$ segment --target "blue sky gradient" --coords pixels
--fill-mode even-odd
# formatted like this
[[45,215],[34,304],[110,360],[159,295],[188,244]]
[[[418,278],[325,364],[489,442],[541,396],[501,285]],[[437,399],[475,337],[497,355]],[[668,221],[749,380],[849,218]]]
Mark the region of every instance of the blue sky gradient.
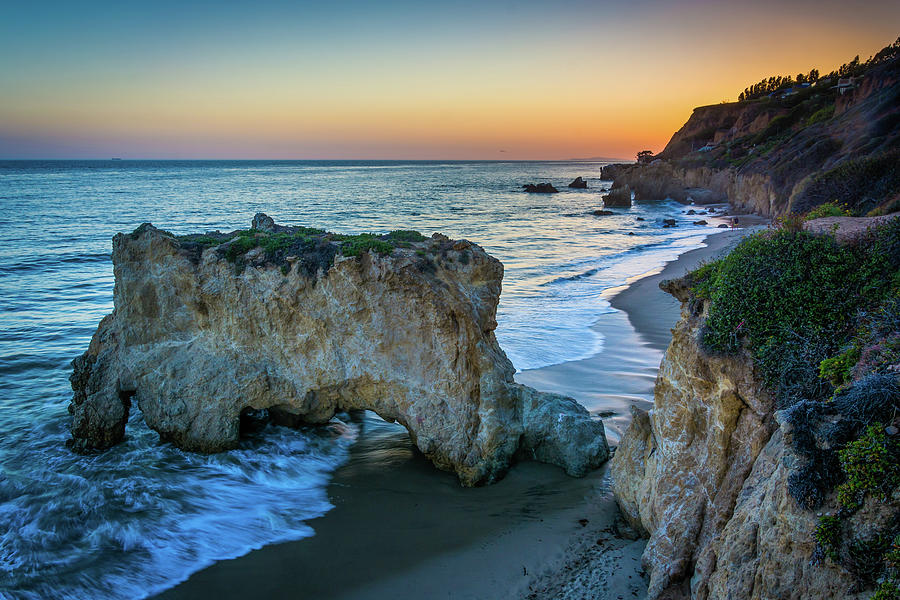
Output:
[[746,85],[767,75],[819,68],[825,72],[858,54],[869,56],[900,34],[900,3],[877,1],[850,5],[845,2],[669,2],[640,0],[632,2],[261,2],[253,5],[205,2],[110,3],[86,2],[7,3],[0,23],[0,158],[90,157],[355,158],[496,158],[501,147],[513,158],[561,158],[578,155],[629,155],[642,147],[659,148],[695,106],[733,98]]

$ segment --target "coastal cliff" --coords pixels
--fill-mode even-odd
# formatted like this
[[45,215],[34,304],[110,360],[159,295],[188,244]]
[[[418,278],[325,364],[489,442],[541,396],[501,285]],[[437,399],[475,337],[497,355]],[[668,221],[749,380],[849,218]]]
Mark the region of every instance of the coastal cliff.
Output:
[[649,592],[653,598],[690,577],[698,549],[706,547],[728,521],[744,482],[759,454],[770,438],[774,427],[772,416],[773,399],[760,382],[747,355],[728,357],[707,356],[698,346],[696,340],[703,316],[688,309],[684,290],[670,282],[668,287],[685,303],[682,319],[673,331],[673,339],[661,363],[654,394],[654,408],[649,412],[633,408],[633,420],[622,439],[611,465],[617,500],[627,521],[650,537],[644,556],[650,577]]
[[870,65],[852,87],[837,89],[835,77],[805,88],[796,87],[751,100],[698,107],[651,163],[614,165],[604,168],[602,178],[615,181],[613,187],[630,186],[635,192],[635,200],[658,200],[667,198],[700,204],[727,201],[736,209],[775,218],[790,213],[805,213],[823,203],[838,202],[857,216],[886,214],[900,209],[900,101],[900,42],[882,51],[893,57]]
[[602,178],[614,180],[613,189],[627,187],[634,191],[634,201],[651,201],[669,198],[685,204],[705,204],[729,202],[734,209],[769,216],[779,215],[779,190],[770,176],[760,173],[742,174],[730,169],[721,169],[707,166],[693,167],[682,167],[675,163],[661,160],[650,165],[611,165],[603,168]]
[[680,282],[669,282],[667,288],[684,301],[682,319],[673,331],[673,340],[662,361],[652,411],[633,409],[634,418],[610,463],[617,501],[628,522],[650,537],[642,559],[649,577],[648,598],[739,599],[866,598],[867,594],[850,594],[854,577],[844,569],[816,558],[815,530],[818,522],[816,513],[801,509],[788,494],[787,483],[792,464],[799,460],[785,443],[785,434],[775,415],[773,399],[747,353],[734,357],[708,356],[696,342],[703,319],[703,309],[691,308]]
[[[898,282],[900,219],[846,223],[841,245],[828,234],[773,232],[752,237],[727,257],[678,280],[662,282],[661,287],[682,302],[682,313],[658,373],[652,411],[633,409],[633,418],[611,462],[614,494],[625,519],[648,538],[642,561],[649,578],[648,599],[732,599],[870,598],[874,587],[896,593],[897,565],[893,554],[900,543],[900,448],[896,425],[900,407]],[[822,299],[818,306],[806,296]]]
[[113,239],[115,310],[102,320],[85,354],[74,361],[71,446],[78,451],[107,448],[122,440],[132,400],[136,400],[146,422],[164,440],[191,451],[216,452],[236,446],[244,422],[265,417],[285,426],[328,422],[336,412],[368,409],[407,428],[415,444],[437,467],[454,472],[465,486],[500,479],[516,456],[557,464],[576,477],[603,463],[609,455],[602,423],[571,398],[542,393],[513,382],[514,368],[497,343],[494,333],[503,266],[474,243],[402,230],[385,235],[342,236],[308,228],[277,226],[271,218],[258,214],[250,230],[178,237],[147,224]]

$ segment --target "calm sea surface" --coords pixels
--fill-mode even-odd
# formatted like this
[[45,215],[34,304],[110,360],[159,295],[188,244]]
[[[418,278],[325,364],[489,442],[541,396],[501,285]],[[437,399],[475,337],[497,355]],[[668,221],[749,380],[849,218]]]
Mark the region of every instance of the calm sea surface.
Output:
[[[693,225],[680,204],[652,202],[600,217],[588,214],[601,206],[600,163],[164,161],[0,162],[0,598],[140,598],[170,587],[211,562],[243,554],[262,545],[314,535],[307,522],[331,509],[325,489],[331,473],[346,460],[356,426],[300,431],[271,427],[244,440],[242,448],[213,456],[192,455],[162,444],[134,410],[126,442],[105,453],[84,458],[67,452],[70,361],[85,350],[100,319],[112,310],[111,237],[147,221],[175,233],[246,228],[255,212],[266,212],[278,222],[350,233],[411,229],[475,241],[506,265],[496,336],[518,370],[590,357],[601,349],[604,340],[590,326],[610,308],[600,293],[698,246],[711,228]],[[523,193],[522,183],[549,180],[562,191],[553,195]],[[579,174],[589,180],[590,190],[570,190],[564,186]],[[662,218],[676,218],[679,228],[662,229]]]

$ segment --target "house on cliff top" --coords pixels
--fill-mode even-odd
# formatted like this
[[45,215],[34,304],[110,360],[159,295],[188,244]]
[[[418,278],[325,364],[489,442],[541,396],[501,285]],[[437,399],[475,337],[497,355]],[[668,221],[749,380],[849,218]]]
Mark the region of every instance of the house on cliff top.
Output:
[[857,88],[860,84],[864,77],[865,76],[857,76],[859,77],[840,78],[837,85],[831,88],[835,89],[842,95],[848,91]]

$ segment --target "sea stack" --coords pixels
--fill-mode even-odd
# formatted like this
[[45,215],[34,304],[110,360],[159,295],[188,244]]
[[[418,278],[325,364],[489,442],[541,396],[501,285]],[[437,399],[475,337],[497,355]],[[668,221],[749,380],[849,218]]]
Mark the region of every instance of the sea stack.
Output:
[[560,466],[576,477],[603,463],[609,454],[602,423],[571,398],[540,392],[513,382],[514,369],[494,337],[503,265],[474,243],[402,230],[385,235],[343,236],[309,228],[280,226],[261,213],[250,230],[178,237],[147,224],[113,238],[115,311],[102,320],[87,351],[73,363],[72,448],[81,451],[105,449],[122,440],[132,399],[136,400],[147,424],[165,440],[189,451],[216,452],[238,445],[242,413],[265,411],[274,422],[290,426],[328,422],[336,412],[366,409],[405,426],[418,448],[439,468],[455,472],[464,486],[499,480],[515,457],[526,457]]

